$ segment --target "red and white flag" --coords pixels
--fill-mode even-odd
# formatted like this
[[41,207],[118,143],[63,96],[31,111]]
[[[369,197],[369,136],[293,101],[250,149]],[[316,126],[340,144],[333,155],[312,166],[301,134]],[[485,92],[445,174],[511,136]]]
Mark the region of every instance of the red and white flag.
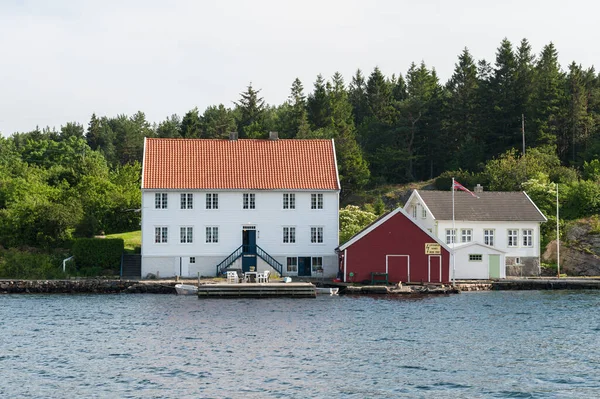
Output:
[[468,192],[470,194],[474,197],[479,198],[479,197],[458,182],[454,180],[453,183],[453,189],[456,189]]

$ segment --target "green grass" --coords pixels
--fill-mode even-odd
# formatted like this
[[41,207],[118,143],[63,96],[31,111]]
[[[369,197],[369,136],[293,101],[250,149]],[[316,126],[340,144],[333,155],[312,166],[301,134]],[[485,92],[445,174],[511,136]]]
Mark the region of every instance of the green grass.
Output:
[[124,246],[125,252],[130,253],[134,253],[136,247],[141,249],[141,230],[130,232],[116,234],[112,234],[105,236],[108,238],[120,238],[124,240]]

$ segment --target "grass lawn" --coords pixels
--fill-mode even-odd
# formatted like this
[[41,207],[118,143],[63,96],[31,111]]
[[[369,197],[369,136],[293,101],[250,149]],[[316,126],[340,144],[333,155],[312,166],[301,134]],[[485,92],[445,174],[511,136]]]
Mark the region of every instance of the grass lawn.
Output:
[[126,253],[134,253],[134,249],[137,247],[141,247],[141,230],[130,232],[116,234],[112,234],[105,236],[108,238],[120,238],[124,240],[124,247]]

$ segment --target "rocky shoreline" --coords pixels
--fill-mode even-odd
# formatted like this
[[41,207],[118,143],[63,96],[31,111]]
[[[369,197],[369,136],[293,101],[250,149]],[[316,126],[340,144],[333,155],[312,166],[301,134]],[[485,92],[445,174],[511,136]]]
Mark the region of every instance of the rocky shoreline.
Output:
[[175,294],[174,286],[178,282],[142,282],[135,280],[115,280],[93,279],[87,279],[83,280],[0,280],[0,294],[39,294],[43,293],[60,294],[110,294],[133,293]]

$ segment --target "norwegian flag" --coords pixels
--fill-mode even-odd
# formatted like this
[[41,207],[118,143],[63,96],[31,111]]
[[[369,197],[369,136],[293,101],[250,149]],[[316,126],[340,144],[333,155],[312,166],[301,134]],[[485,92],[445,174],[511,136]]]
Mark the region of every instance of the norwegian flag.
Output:
[[456,189],[468,192],[470,194],[474,197],[476,198],[480,198],[457,181],[453,180],[453,189]]

